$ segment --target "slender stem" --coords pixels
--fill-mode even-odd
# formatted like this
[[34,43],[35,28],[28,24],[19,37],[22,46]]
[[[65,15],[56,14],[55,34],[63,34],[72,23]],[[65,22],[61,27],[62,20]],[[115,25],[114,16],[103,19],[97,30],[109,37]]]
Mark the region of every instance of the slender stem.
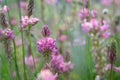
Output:
[[32,55],[34,64],[34,68],[36,69],[35,61],[34,56],[32,50],[31,37],[31,33],[30,32],[31,26],[29,26],[28,29],[28,36],[29,44]]
[[[25,51],[24,44],[23,40],[24,42],[23,37],[23,32],[21,30],[21,34],[22,44],[22,50],[23,58],[23,62],[24,74],[24,80],[27,80],[26,70],[25,59]],[[17,0],[18,7],[19,13],[19,17],[21,21],[21,13],[20,4],[20,0]],[[20,24],[20,30],[21,28],[21,22]]]
[[16,69],[18,80],[21,80],[20,77],[19,69],[18,66],[16,53],[16,45],[15,40],[13,40],[14,52],[14,60]]
[[110,76],[110,80],[112,80],[112,76],[113,70],[113,64],[111,64]]
[[[20,80],[20,76],[19,71],[17,60],[16,51],[16,46],[15,39],[13,39],[13,44],[14,50],[13,54],[14,52],[14,60],[16,69],[18,80]],[[10,23],[10,27],[12,31],[13,29],[13,27]],[[10,21],[10,15],[8,11],[8,16]],[[5,0],[7,6],[8,3],[7,0]]]
[[43,23],[45,23],[44,12],[45,8],[44,4],[44,0],[40,0],[41,2],[40,1],[41,5],[40,8],[41,6],[41,18]]

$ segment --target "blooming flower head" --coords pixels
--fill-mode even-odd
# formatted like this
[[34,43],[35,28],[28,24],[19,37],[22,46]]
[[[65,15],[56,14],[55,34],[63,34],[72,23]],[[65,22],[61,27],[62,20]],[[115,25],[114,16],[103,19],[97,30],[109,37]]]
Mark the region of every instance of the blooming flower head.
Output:
[[36,57],[33,62],[33,56],[31,55],[27,57],[25,57],[25,64],[30,67],[34,67],[34,62],[35,60],[35,63],[38,62],[38,57],[37,59]]
[[13,31],[8,28],[7,28],[3,30],[1,30],[1,35],[2,33],[3,38],[12,39],[14,39],[14,35]]
[[39,22],[39,20],[40,19],[31,17],[29,18],[28,16],[24,16],[24,18],[23,16],[21,20],[22,28],[25,28],[30,25],[33,26]]
[[38,75],[37,80],[58,80],[58,75],[57,74],[53,75],[53,73],[48,69],[45,69],[41,70],[41,71]]
[[52,38],[48,37],[46,37],[46,38],[38,40],[37,44],[38,46],[38,51],[41,53],[51,53],[52,52],[55,47],[56,49],[56,40]]
[[73,65],[70,61],[68,62],[64,62],[64,59],[63,58],[60,54],[56,53],[58,54],[53,54],[52,57],[51,62],[50,60],[51,67],[57,71],[57,72],[61,73],[68,72],[73,69]]

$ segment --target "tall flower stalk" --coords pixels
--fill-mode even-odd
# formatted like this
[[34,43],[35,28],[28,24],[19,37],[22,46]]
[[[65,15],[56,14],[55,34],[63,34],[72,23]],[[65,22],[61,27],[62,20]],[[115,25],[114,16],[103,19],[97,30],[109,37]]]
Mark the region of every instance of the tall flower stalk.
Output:
[[[23,33],[21,30],[21,36],[22,44],[22,53],[23,57],[22,55],[23,59],[23,63],[24,75],[24,80],[27,80],[26,68],[25,61],[25,51],[24,44]],[[19,14],[19,18],[21,22],[21,13],[20,4],[20,0],[16,0],[18,6]],[[20,22],[20,31],[21,29],[22,30],[21,26],[22,27],[21,23]]]
[[[15,39],[13,39],[12,43],[13,41],[13,45],[14,53],[13,51],[14,55],[14,59],[13,57],[15,64],[15,66],[17,74],[18,80],[20,80],[20,75],[18,66],[17,59],[16,50],[16,46]],[[10,27],[12,31],[13,29],[13,27],[10,23]],[[8,10],[8,16],[10,20],[10,15]],[[5,0],[7,6],[8,3],[7,0]]]

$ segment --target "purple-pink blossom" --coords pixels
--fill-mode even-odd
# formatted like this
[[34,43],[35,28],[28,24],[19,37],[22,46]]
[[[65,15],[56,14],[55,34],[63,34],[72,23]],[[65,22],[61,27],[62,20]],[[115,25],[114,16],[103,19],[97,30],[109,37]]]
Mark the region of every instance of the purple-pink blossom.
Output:
[[3,8],[3,11],[6,13],[10,12],[9,11],[8,5],[7,7],[6,4]]
[[56,40],[52,38],[48,37],[46,37],[46,38],[38,40],[37,44],[38,46],[38,51],[41,53],[51,53],[52,52],[55,47],[56,49]]
[[2,33],[3,38],[14,39],[15,35],[14,37],[14,33],[11,29],[7,28],[3,30],[1,30],[1,35]]
[[28,16],[24,16],[24,18],[22,15],[21,24],[22,24],[22,28],[26,28],[28,26],[33,26],[39,22],[39,20],[40,19],[31,17],[29,18]]
[[62,73],[71,71],[73,68],[73,64],[69,61],[70,62],[65,62],[62,56],[63,55],[61,55],[58,53],[55,54],[54,55],[53,53],[52,58],[50,62],[51,67],[57,71],[57,72]]
[[90,13],[89,15],[89,10],[86,8],[81,9],[78,13],[78,17],[81,19],[84,19],[88,17],[89,17]]

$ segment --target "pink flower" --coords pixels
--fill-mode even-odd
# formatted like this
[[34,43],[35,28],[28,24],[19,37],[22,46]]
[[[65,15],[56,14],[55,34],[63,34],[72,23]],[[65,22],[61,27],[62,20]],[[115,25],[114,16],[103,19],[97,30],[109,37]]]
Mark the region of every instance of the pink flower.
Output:
[[91,19],[90,23],[92,24],[94,30],[99,30],[99,21],[95,19]]
[[18,24],[17,20],[16,20],[13,18],[10,19],[10,24],[14,26],[16,26]]
[[100,30],[104,32],[104,31],[108,31],[110,29],[109,25],[104,25],[100,27]]
[[0,0],[0,3],[2,3],[2,0]]
[[92,18],[96,18],[97,16],[97,11],[96,10],[92,10],[91,12]]
[[[25,64],[30,67],[34,67],[34,64],[37,62],[38,62],[39,59],[38,58],[34,58],[34,61],[33,60],[33,56],[31,55],[27,57],[25,57]],[[34,62],[35,61],[35,63]]]
[[14,37],[14,32],[8,28],[5,29],[1,31],[3,32],[1,32],[3,37],[6,38],[10,39],[14,39],[15,35]]
[[106,6],[110,6],[112,4],[113,0],[101,0],[102,5]]
[[78,16],[81,20],[82,19],[89,17],[89,10],[86,8],[82,9],[78,12]]
[[45,1],[48,5],[52,5],[56,4],[58,0],[45,0]]
[[52,38],[48,37],[46,37],[46,38],[38,40],[37,44],[38,46],[38,51],[41,53],[51,53],[52,52],[55,47],[56,49],[56,40]]
[[67,3],[71,3],[73,1],[71,0],[66,0]]
[[[116,72],[120,73],[120,66],[118,67],[113,66],[113,70]],[[106,65],[106,70],[108,71],[109,70],[110,72],[111,68],[111,64],[107,64],[109,65]]]
[[108,24],[104,24],[104,25],[100,27],[101,34],[103,38],[107,39],[111,36],[110,29],[110,28]]
[[106,32],[102,34],[102,36],[104,39],[108,39],[110,36],[111,35],[110,32]]
[[33,26],[39,22],[39,19],[31,17],[29,19],[28,16],[24,16],[24,18],[23,16],[21,20],[22,28],[25,28],[30,25]]
[[28,3],[23,1],[20,1],[20,8],[26,10],[27,8]]
[[59,41],[63,42],[67,40],[67,36],[65,35],[60,35],[59,37]]
[[3,11],[6,13],[10,12],[9,11],[8,5],[7,7],[6,4],[3,8]]
[[53,73],[48,69],[45,69],[41,70],[41,71],[38,75],[37,80],[58,80],[58,74],[53,75]]
[[119,6],[120,6],[120,0],[114,0],[114,3]]
[[64,60],[62,56],[58,53],[52,55],[52,60],[51,58],[50,64],[53,69],[56,69],[54,70],[60,73],[68,72],[72,70],[73,69],[73,65],[70,61],[68,62],[64,62]]
[[87,33],[90,32],[91,28],[93,28],[92,24],[89,22],[85,22],[81,25],[83,30],[83,31]]

